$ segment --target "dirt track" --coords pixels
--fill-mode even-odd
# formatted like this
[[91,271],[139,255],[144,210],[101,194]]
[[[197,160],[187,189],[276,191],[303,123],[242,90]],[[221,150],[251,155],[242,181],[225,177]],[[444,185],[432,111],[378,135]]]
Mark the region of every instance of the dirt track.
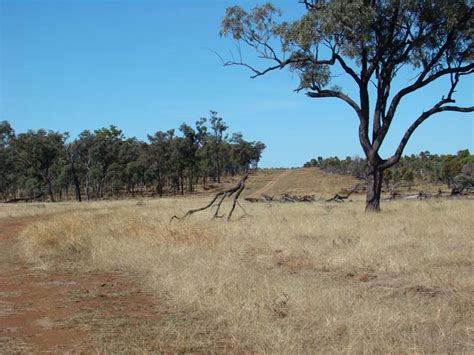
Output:
[[287,176],[291,173],[291,170],[286,170],[281,173],[268,182],[267,184],[258,190],[246,197],[249,198],[257,198],[261,197],[262,194],[264,194],[270,189],[281,179]]
[[[145,321],[158,316],[151,296],[142,293],[138,287],[124,275],[119,273],[79,273],[72,271],[55,272],[36,269],[24,262],[20,257],[17,245],[17,238],[22,229],[34,219],[0,219],[0,353],[84,353],[95,352],[99,349],[93,340],[93,333],[101,326],[100,321],[116,315],[116,310],[120,308],[122,316],[133,318],[135,322]],[[92,318],[98,321],[91,322]]]

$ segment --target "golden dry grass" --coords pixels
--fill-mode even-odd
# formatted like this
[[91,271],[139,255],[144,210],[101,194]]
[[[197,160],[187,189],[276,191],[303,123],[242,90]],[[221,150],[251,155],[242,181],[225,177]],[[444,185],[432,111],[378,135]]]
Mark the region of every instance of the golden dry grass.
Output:
[[304,168],[300,169],[295,169],[281,179],[269,190],[269,194],[274,194],[276,195],[284,193],[297,194],[319,194],[325,197],[329,197],[341,191],[341,188],[349,189],[359,182],[358,180],[351,176],[327,173],[315,168]]
[[[198,198],[137,202],[98,203],[92,211],[69,206],[70,212],[33,224],[24,231],[21,240],[22,249],[29,260],[45,268],[57,266],[57,259],[78,269],[122,270],[135,275],[168,309],[169,315],[145,330],[126,335],[136,351],[163,350],[162,344],[177,351],[244,351],[262,353],[367,352],[419,353],[438,352],[474,352],[474,339],[473,202],[465,200],[433,201],[398,201],[383,204],[383,212],[376,214],[364,214],[362,202],[339,204],[320,203],[306,204],[244,204],[251,216],[226,223],[222,220],[209,221],[209,214],[194,215],[185,222],[168,224],[171,215],[202,204],[204,200]],[[98,334],[103,350],[114,351],[113,342],[124,341]]]
[[[313,194],[326,198],[332,197],[334,194],[339,192],[343,189],[349,189],[360,181],[351,176],[327,173],[317,168],[300,168],[291,170],[283,169],[273,169],[259,170],[253,173],[247,183],[243,195],[244,197],[249,196],[258,198],[258,191],[268,185],[272,181],[276,182],[270,185],[269,188],[265,193],[269,195],[273,195],[278,196],[285,193],[300,195]],[[228,184],[235,183],[237,179],[230,179]]]

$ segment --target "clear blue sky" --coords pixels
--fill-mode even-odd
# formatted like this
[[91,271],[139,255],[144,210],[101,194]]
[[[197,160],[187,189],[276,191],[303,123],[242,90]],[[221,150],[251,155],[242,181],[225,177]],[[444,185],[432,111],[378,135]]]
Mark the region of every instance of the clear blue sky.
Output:
[[[237,4],[249,8],[257,1],[197,0],[174,1],[170,0],[143,1],[139,0],[118,1],[90,0],[1,0],[1,25],[0,120],[8,120],[17,132],[41,128],[70,132],[73,137],[85,129],[95,129],[113,124],[122,129],[127,136],[145,139],[146,134],[178,127],[183,121],[192,124],[200,117],[207,116],[210,109],[218,111],[228,124],[231,132],[241,131],[247,139],[263,141],[267,146],[261,166],[299,166],[314,156],[344,156],[362,155],[357,136],[357,120],[352,111],[337,100],[315,100],[293,92],[298,82],[287,72],[279,72],[257,79],[249,79],[250,73],[243,68],[222,66],[214,51],[226,56],[234,46],[232,40],[219,38],[220,21],[227,6]],[[427,150],[436,153],[453,153],[466,147],[474,152],[474,114],[447,113],[433,117],[418,129],[404,152],[409,154]],[[405,101],[383,149],[384,154],[390,153],[411,121],[444,93],[441,85],[436,85]],[[474,101],[473,78],[459,86],[458,104],[472,105]],[[296,0],[274,1],[291,19],[303,10]],[[400,83],[404,84],[410,73],[404,73]]]

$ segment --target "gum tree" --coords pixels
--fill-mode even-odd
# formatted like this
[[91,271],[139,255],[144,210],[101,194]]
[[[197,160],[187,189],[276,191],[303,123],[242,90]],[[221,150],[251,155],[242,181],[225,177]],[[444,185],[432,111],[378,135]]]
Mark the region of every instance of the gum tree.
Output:
[[[252,70],[252,79],[285,68],[299,75],[300,81],[297,91],[304,91],[308,97],[317,99],[330,98],[341,100],[353,110],[359,122],[358,134],[360,143],[368,161],[368,185],[366,203],[366,210],[379,211],[380,199],[384,171],[398,162],[413,132],[425,121],[434,115],[447,111],[472,112],[474,107],[462,107],[456,104],[454,96],[460,80],[474,71],[473,56],[473,6],[471,0],[309,0],[300,2],[306,11],[298,20],[291,22],[277,21],[282,14],[270,3],[255,7],[249,12],[238,6],[228,8],[221,25],[221,35],[229,37],[250,47],[264,64],[260,67],[253,62],[244,62],[240,52],[238,58],[223,63],[227,65],[240,65]],[[434,105],[414,114],[413,121],[404,134],[393,155],[383,159],[378,152],[396,116],[398,107],[406,97],[436,82],[446,84],[446,92]],[[353,82],[358,93],[351,96],[334,84],[334,74],[341,72]],[[411,69],[412,81],[396,89],[394,79],[401,70]]]
[[51,202],[55,202],[53,190],[53,180],[55,176],[53,172],[53,166],[61,159],[64,152],[64,143],[69,134],[40,129],[36,131],[30,130],[26,133],[18,134],[12,143],[13,153],[16,159],[21,165],[22,170],[29,172],[34,176],[40,177],[46,186]]

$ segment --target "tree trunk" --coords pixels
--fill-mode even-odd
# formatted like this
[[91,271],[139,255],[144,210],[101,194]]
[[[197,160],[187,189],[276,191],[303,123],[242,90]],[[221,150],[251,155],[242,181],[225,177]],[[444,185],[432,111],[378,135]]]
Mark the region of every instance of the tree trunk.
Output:
[[51,180],[48,177],[47,180],[48,193],[50,197],[50,201],[53,202],[55,202],[54,194],[53,193]]
[[383,174],[383,169],[382,171],[375,168],[369,173],[368,178],[368,182],[366,200],[366,211],[380,211],[380,201],[382,188]]
[[192,193],[193,191],[193,176],[191,172],[188,177],[188,193]]
[[81,191],[80,182],[77,176],[74,171],[73,176],[73,177],[75,189],[76,200],[79,202],[83,201],[82,200],[81,195]]
[[156,188],[157,194],[158,192],[160,199],[163,195],[163,185],[161,181],[162,180],[158,180],[158,183]]
[[99,196],[97,196],[101,199],[103,198],[104,192],[103,194],[104,189],[105,175],[106,174],[104,174],[100,181],[99,186]]
[[90,199],[89,183],[89,179],[86,175],[85,189],[86,193],[86,198],[88,202]]

